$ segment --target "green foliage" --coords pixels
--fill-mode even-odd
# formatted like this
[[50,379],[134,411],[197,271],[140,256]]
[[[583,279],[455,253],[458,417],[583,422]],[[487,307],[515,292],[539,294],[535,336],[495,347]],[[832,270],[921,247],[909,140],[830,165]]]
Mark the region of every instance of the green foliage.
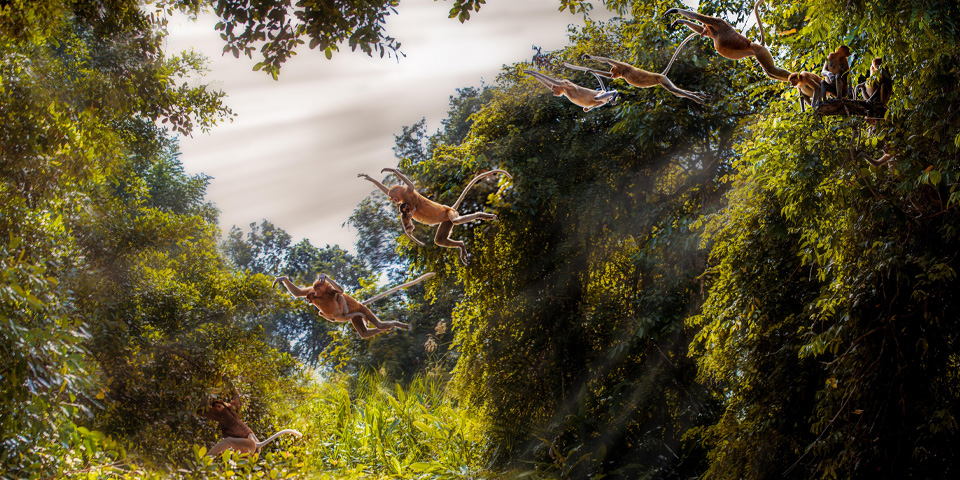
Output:
[[302,456],[304,462],[332,473],[338,478],[489,478],[484,469],[482,432],[478,420],[469,409],[458,408],[446,393],[443,379],[437,376],[416,377],[405,387],[393,384],[376,372],[362,371],[353,377],[339,376],[325,382],[307,399],[298,413],[309,420],[304,439],[295,446],[293,452]]

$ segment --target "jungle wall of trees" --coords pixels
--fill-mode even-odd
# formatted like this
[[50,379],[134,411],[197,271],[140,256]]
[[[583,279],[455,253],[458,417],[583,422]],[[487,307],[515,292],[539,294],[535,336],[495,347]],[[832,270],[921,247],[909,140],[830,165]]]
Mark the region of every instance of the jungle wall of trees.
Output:
[[[530,475],[548,478],[945,478],[957,471],[960,370],[957,261],[960,154],[960,6],[954,2],[889,0],[766,4],[760,11],[774,58],[788,70],[818,72],[828,51],[849,44],[854,76],[866,74],[871,58],[883,57],[896,83],[885,119],[801,114],[795,89],[765,77],[755,61],[722,59],[705,38],[689,43],[669,75],[677,86],[711,95],[703,106],[656,88],[636,89],[617,82],[621,102],[586,113],[519,72],[532,64],[519,58],[490,85],[459,90],[440,129],[431,134],[424,122],[397,128],[395,160],[428,197],[450,204],[476,172],[493,167],[510,171],[514,180],[478,183],[460,209],[496,213],[499,220],[459,226],[453,234],[468,243],[472,262],[464,268],[450,249],[417,246],[404,236],[393,208],[380,193],[372,193],[345,222],[359,233],[354,248],[299,242],[270,221],[220,232],[216,207],[203,199],[209,178],[184,174],[175,135],[209,131],[232,114],[225,94],[184,80],[204,62],[195,55],[161,51],[165,15],[209,7],[222,17],[228,50],[262,57],[260,68],[282,80],[282,62],[299,42],[329,55],[348,46],[370,54],[393,53],[397,45],[379,27],[394,2],[336,2],[346,20],[333,29],[307,5],[304,30],[275,30],[288,2],[269,0],[256,12],[245,2],[13,1],[0,5],[0,267],[0,477],[43,478],[117,475],[132,478],[267,476],[450,478]],[[572,30],[568,47],[548,54],[554,65],[596,53],[659,72],[686,33],[661,16],[677,2],[608,0],[621,18]],[[319,318],[311,307],[270,286],[276,274],[309,284],[318,272],[328,273],[357,298],[367,298],[395,281],[432,270],[438,278],[376,304],[379,317],[413,323],[413,330],[368,340]],[[204,395],[234,392],[247,396],[243,417],[257,433],[297,427],[307,435],[257,459],[233,459],[233,471],[196,455],[218,438],[214,427],[195,414]],[[707,0],[698,9],[744,26],[754,2]],[[457,0],[450,14],[464,22],[483,3]],[[592,86],[591,75],[559,68],[550,74]],[[896,161],[877,168],[863,160],[895,151]],[[557,7],[582,13],[585,3],[561,0]],[[250,28],[226,34],[230,21]]]

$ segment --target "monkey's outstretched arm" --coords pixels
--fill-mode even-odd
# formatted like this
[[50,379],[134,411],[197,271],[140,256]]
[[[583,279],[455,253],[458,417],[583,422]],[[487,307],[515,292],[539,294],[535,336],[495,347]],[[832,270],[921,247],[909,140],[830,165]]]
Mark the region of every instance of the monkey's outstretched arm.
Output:
[[671,28],[679,24],[685,25],[696,33],[702,35],[705,30],[703,26],[684,19],[678,19],[671,23]]
[[[567,68],[590,73],[602,76],[606,78],[613,78],[612,73],[601,70],[597,70],[564,62],[563,65]],[[591,58],[591,57],[585,55],[584,58]],[[592,57],[593,58],[597,57]]]
[[300,288],[294,284],[285,276],[280,276],[282,277],[277,277],[273,283],[274,288],[277,283],[282,283],[290,293],[296,297],[302,297],[307,296],[308,290]]
[[[679,14],[691,20],[697,21],[703,24],[719,27],[725,25],[729,28],[729,24],[725,21],[719,18],[701,14],[691,10],[672,8],[665,12],[664,16],[668,16],[672,14]],[[689,22],[684,21],[685,24],[689,24]]]
[[399,170],[391,168],[383,168],[380,173],[386,172],[390,172],[394,174],[403,182],[409,187],[415,189],[416,188],[412,181],[399,171]]
[[538,72],[531,70],[527,69],[522,71],[532,76],[536,79],[541,83],[549,88],[562,85],[561,82],[553,78]]
[[385,185],[366,174],[358,174],[358,178],[363,178],[375,184],[379,190],[380,190],[385,194],[389,194],[389,189]]

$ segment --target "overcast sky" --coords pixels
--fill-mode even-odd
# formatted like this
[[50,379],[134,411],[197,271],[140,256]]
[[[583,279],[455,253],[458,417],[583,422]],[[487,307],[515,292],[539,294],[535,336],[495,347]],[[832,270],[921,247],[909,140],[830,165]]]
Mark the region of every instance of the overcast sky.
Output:
[[[234,121],[181,140],[182,160],[188,173],[203,173],[213,177],[206,196],[221,209],[220,225],[225,234],[233,224],[246,229],[249,223],[267,219],[292,235],[296,241],[305,237],[318,247],[335,244],[354,252],[355,231],[342,226],[358,203],[373,190],[370,183],[356,177],[361,172],[380,178],[380,168],[397,166],[391,149],[400,130],[426,116],[429,133],[438,129],[456,89],[493,82],[502,65],[532,58],[534,43],[547,51],[565,47],[568,24],[582,24],[581,16],[558,11],[559,0],[490,0],[464,24],[448,18],[449,2],[428,0],[403,0],[386,25],[386,33],[398,39],[406,56],[400,60],[371,58],[360,52],[341,51],[328,61],[319,51],[304,49],[282,67],[279,82],[251,69],[256,60],[221,55],[223,43],[213,26],[217,19],[211,15],[194,22],[183,19],[172,23],[167,44],[168,53],[194,48],[210,58],[210,71],[203,81],[226,92],[226,102],[237,115]],[[610,16],[604,12],[594,12],[594,18]]]

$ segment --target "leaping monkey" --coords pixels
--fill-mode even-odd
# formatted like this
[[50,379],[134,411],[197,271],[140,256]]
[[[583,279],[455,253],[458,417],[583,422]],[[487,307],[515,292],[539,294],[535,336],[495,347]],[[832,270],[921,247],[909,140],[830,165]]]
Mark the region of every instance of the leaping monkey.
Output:
[[[331,278],[321,273],[311,287],[304,288],[298,287],[285,276],[277,277],[272,284],[282,283],[289,292],[296,297],[305,297],[307,301],[316,307],[322,317],[332,322],[351,322],[355,329],[362,338],[367,338],[397,328],[410,329],[409,324],[396,321],[389,321],[385,322],[378,319],[366,305],[396,291],[416,284],[432,277],[437,274],[431,272],[423,275],[414,280],[392,288],[361,303],[344,293],[344,289]],[[368,328],[364,321],[372,324],[374,328]]]
[[608,103],[615,104],[619,92],[615,90],[607,90],[599,76],[595,72],[594,74],[600,84],[600,90],[594,90],[575,84],[567,79],[559,80],[536,71],[526,69],[522,71],[532,76],[541,83],[552,90],[554,96],[565,96],[573,103],[579,106],[583,107],[584,112],[588,112],[594,108],[605,105]]
[[613,79],[622,78],[631,85],[642,88],[646,88],[660,85],[676,96],[693,100],[699,104],[703,104],[708,97],[701,92],[688,91],[676,87],[667,76],[682,47],[697,35],[691,33],[679,46],[663,72],[658,74],[637,68],[629,64],[608,58],[584,54],[582,59],[604,62],[611,66],[610,72],[564,63],[567,68],[584,71],[597,75]]
[[758,0],[755,4],[753,9],[756,17],[761,39],[759,44],[748,39],[745,35],[738,32],[728,23],[723,19],[698,13],[694,11],[675,8],[669,9],[664,15],[679,14],[691,20],[680,19],[674,20],[671,27],[681,23],[700,35],[713,39],[715,48],[721,56],[733,60],[754,56],[767,76],[776,80],[787,82],[791,72],[778,67],[774,63],[773,57],[765,46],[765,36],[763,27],[759,17],[758,8],[762,0]]
[[459,258],[464,265],[468,264],[467,253],[464,242],[453,240],[449,238],[454,225],[458,225],[477,220],[495,220],[497,215],[481,212],[465,215],[460,215],[457,210],[470,188],[478,181],[484,177],[499,173],[512,180],[512,176],[508,172],[501,170],[492,170],[477,175],[466,187],[456,202],[450,207],[438,203],[424,197],[417,191],[412,181],[395,168],[385,168],[380,171],[394,173],[405,185],[397,185],[389,188],[366,174],[358,174],[358,178],[363,178],[371,182],[394,202],[400,211],[405,235],[418,244],[424,246],[422,242],[412,235],[414,226],[410,218],[426,225],[439,225],[435,238],[435,243],[442,247],[460,249]]

